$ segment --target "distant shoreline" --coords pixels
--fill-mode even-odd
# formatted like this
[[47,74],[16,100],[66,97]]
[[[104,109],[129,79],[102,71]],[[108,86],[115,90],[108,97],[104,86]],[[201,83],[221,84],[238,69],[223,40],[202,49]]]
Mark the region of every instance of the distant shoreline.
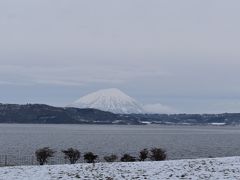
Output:
[[94,126],[92,125],[107,126],[105,125],[110,126],[159,126],[174,127],[178,126],[185,127],[183,126],[189,127],[193,126],[194,127],[206,127],[204,126],[213,127],[239,127],[240,125],[233,125],[229,124],[223,125],[205,124],[105,124],[85,123],[87,124],[81,123],[17,123],[13,122],[9,123],[4,123],[0,122],[0,125],[81,125]]
[[68,108],[59,107],[55,107],[43,104],[28,104],[24,105],[12,104],[0,104],[0,123],[8,123],[31,124],[95,124],[104,125],[108,124],[129,125],[161,124],[162,125],[190,125],[188,126],[197,125],[212,125],[216,126],[231,125],[240,125],[240,113],[209,114],[116,114],[109,112],[103,111],[96,109],[83,109],[67,107]]

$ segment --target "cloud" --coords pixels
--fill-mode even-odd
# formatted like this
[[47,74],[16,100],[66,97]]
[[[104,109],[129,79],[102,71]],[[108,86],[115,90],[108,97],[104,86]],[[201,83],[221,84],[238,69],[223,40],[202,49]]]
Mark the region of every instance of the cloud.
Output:
[[148,104],[143,106],[144,110],[148,113],[158,113],[165,114],[169,114],[178,113],[176,112],[178,111],[173,108],[169,106],[168,106],[158,103],[154,104]]
[[240,109],[240,101],[236,100],[230,100],[226,101],[222,100],[222,101],[212,104],[209,107],[209,111],[206,113],[227,113],[225,112],[232,113],[239,113]]
[[24,86],[31,85],[29,83],[19,82],[15,82],[5,81],[1,81],[0,79],[0,85],[17,85]]
[[[211,1],[207,0],[199,1],[181,1],[175,0],[173,5],[172,1],[152,1],[136,0],[130,1],[124,0],[115,2],[107,0],[100,1],[94,0],[95,7],[92,1],[83,1],[75,0],[67,1],[51,0],[31,1],[27,0],[17,1],[1,0],[0,5],[0,40],[0,84],[1,94],[7,101],[13,97],[19,102],[31,99],[42,102],[42,97],[53,91],[59,92],[64,99],[61,103],[80,96],[87,92],[102,88],[113,87],[122,88],[131,95],[137,97],[144,102],[162,102],[171,104],[182,112],[193,112],[214,110],[237,111],[238,105],[210,105],[224,98],[231,100],[239,99],[240,85],[240,55],[239,46],[240,38],[239,34],[240,26],[237,22],[240,14],[239,10],[240,0],[229,3],[225,1]],[[172,112],[172,108],[161,104],[148,105],[149,111],[160,112]],[[60,97],[56,95],[46,98],[50,102],[59,102]],[[19,94],[19,88],[26,94]],[[39,95],[31,95],[35,93]]]
[[140,80],[143,78],[150,78],[164,76],[168,76],[168,73],[163,72],[155,69],[143,67],[139,67],[137,72],[135,66],[123,66],[104,64],[100,64],[96,66],[96,64],[87,63],[81,62],[83,63],[75,63],[74,65],[56,66],[38,66],[30,65],[32,66],[10,65],[0,65],[0,84],[14,84],[18,85],[23,83],[26,84],[45,84],[50,85],[73,86],[80,86],[91,83],[119,84],[125,83],[129,81]]

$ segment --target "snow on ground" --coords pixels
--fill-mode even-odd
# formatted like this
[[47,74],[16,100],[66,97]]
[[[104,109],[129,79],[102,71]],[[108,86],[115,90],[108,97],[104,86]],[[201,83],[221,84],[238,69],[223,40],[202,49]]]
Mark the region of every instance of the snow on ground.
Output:
[[90,164],[63,165],[43,166],[30,166],[8,167],[4,167],[0,168],[0,180],[68,180],[72,179],[97,180],[117,180],[122,179],[126,180],[143,179],[157,180],[172,179],[220,179],[232,179],[230,180],[240,179],[240,157],[230,157],[228,158],[197,159],[195,160],[181,160],[158,162],[147,162],[125,163],[98,163],[94,166]]

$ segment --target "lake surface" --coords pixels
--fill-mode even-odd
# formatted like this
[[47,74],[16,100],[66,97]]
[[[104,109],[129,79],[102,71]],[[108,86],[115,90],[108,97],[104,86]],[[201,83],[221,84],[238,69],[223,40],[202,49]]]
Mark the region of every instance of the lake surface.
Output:
[[211,157],[231,156],[240,155],[240,127],[188,126],[173,126],[151,125],[141,126],[109,125],[36,125],[4,124],[0,124],[0,155],[10,154],[19,155],[33,155],[36,149],[48,146],[56,150],[60,151],[63,149],[71,147],[78,148],[81,152],[92,151],[101,156],[112,153],[115,153],[119,155],[126,152],[135,155],[140,150],[144,148],[159,147],[166,149],[169,159],[196,158],[213,156]]

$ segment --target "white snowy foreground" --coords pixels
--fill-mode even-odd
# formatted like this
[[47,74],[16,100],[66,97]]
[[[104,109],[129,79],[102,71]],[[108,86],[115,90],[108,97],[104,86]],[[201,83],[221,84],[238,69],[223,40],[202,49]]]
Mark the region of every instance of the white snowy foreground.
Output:
[[68,180],[72,179],[97,180],[109,180],[128,179],[126,180],[141,179],[159,180],[168,179],[229,179],[233,180],[240,179],[240,157],[230,157],[228,158],[223,158],[188,160],[181,160],[158,162],[147,162],[125,163],[97,163],[94,168],[91,164],[64,165],[42,166],[30,166],[8,167],[4,167],[0,168],[0,179],[3,180],[57,180],[61,179]]

